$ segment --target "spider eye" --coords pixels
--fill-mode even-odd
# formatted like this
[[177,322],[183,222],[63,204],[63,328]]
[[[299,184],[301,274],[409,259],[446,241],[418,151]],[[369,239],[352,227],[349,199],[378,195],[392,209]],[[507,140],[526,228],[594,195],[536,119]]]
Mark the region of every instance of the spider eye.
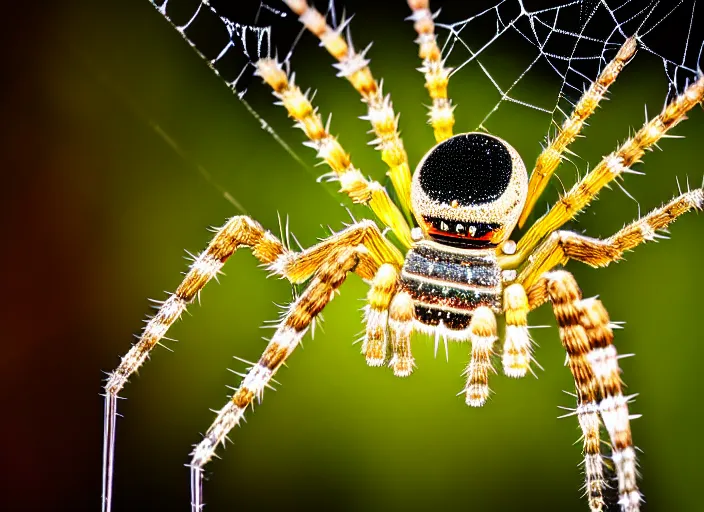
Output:
[[430,150],[419,164],[413,177],[412,202],[414,213],[420,225],[428,235],[446,243],[473,246],[486,246],[495,245],[506,239],[515,225],[524,203],[527,190],[527,175],[524,164],[515,150],[502,139],[483,133],[468,133],[454,136],[440,143]]

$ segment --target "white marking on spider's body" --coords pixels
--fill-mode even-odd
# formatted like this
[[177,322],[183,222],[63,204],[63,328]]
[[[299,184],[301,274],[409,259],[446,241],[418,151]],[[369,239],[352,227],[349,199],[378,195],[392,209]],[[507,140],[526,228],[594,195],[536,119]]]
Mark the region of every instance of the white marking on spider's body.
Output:
[[[442,321],[436,326],[429,325],[414,319],[413,324],[413,330],[430,336],[438,336],[444,339],[445,343],[448,340],[460,342],[467,342],[470,338],[470,332],[469,328],[458,330],[449,329]],[[454,309],[445,307],[442,311],[447,311],[459,313],[466,313],[465,310]]]

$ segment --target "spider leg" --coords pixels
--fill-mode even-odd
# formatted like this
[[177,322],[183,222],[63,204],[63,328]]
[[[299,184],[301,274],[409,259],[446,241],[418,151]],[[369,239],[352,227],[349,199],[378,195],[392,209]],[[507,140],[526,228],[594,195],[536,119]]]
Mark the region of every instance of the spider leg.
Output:
[[368,304],[365,308],[365,320],[366,330],[362,350],[369,366],[382,366],[386,359],[388,340],[387,332],[389,315],[389,306],[397,288],[399,273],[397,267],[390,264],[384,264],[378,270],[373,280],[367,296]]
[[474,407],[479,407],[484,405],[489,395],[488,379],[490,371],[495,371],[492,364],[493,346],[497,338],[497,328],[495,316],[491,309],[485,306],[481,306],[474,311],[468,328],[472,345],[470,362],[465,372],[467,376],[467,383],[464,391],[467,405]]
[[161,306],[156,315],[149,320],[138,341],[122,359],[120,365],[109,377],[105,389],[105,417],[103,459],[103,510],[107,512],[111,509],[112,480],[114,460],[116,407],[118,395],[131,375],[146,361],[150,352],[166,334],[171,325],[177,320],[208,282],[218,274],[227,260],[239,247],[249,247],[256,258],[268,267],[272,273],[286,278],[293,283],[303,283],[328,261],[332,255],[347,247],[363,247],[366,253],[357,266],[357,272],[365,279],[372,279],[378,266],[387,263],[400,268],[403,258],[399,251],[385,239],[374,222],[368,220],[354,224],[322,241],[316,245],[299,253],[289,250],[274,236],[249,217],[238,216],[232,218],[217,232],[208,246],[194,261],[179,287]]
[[536,202],[547,185],[550,178],[561,162],[562,155],[579,134],[584,124],[590,115],[595,112],[600,102],[605,96],[609,87],[616,79],[618,75],[635,54],[637,49],[637,42],[635,37],[630,37],[623,44],[614,58],[604,69],[598,77],[583,94],[574,108],[569,118],[564,121],[557,135],[540,154],[531,175],[525,205],[518,222],[519,228],[524,225]]
[[407,247],[411,246],[410,228],[401,212],[391,199],[382,185],[375,181],[368,181],[358,169],[354,167],[349,156],[336,138],[329,133],[329,127],[323,124],[321,117],[309,99],[285,72],[276,60],[265,58],[256,63],[257,73],[273,90],[275,95],[286,109],[290,117],[296,121],[296,126],[302,129],[310,141],[309,145],[317,150],[319,157],[332,169],[334,178],[341,183],[341,192],[347,193],[354,203],[367,204],[384,224],[391,228],[401,243]]
[[419,56],[423,61],[423,65],[419,70],[425,75],[425,86],[433,102],[429,113],[430,123],[433,128],[435,139],[439,143],[453,136],[452,128],[455,123],[454,114],[454,107],[448,96],[447,88],[452,69],[445,67],[435,32],[434,14],[430,11],[429,0],[408,0],[409,6],[413,12],[409,19],[414,22],[414,28],[418,34],[416,41],[419,47]]
[[393,356],[389,364],[393,369],[394,375],[398,377],[405,377],[410,375],[415,367],[415,362],[411,350],[411,335],[413,331],[413,322],[415,317],[415,313],[413,301],[410,295],[406,292],[401,292],[396,294],[390,304],[389,317],[389,329],[393,353]]
[[507,268],[515,268],[521,264],[546,235],[556,230],[586,207],[602,188],[621,175],[630,171],[629,167],[639,161],[645,152],[649,148],[664,136],[668,130],[686,118],[686,113],[704,100],[704,75],[700,75],[698,79],[687,87],[685,91],[666,106],[660,114],[647,123],[630,138],[616,151],[607,156],[591,171],[570,189],[545,215],[535,222],[518,243],[515,255],[502,258],[502,267]]
[[363,278],[371,278],[376,268],[365,252],[356,247],[341,247],[330,254],[328,260],[315,274],[310,284],[303,293],[290,307],[257,363],[251,368],[230,400],[218,413],[216,418],[201,441],[192,452],[191,472],[192,478],[192,511],[199,512],[203,508],[202,491],[202,469],[212,457],[218,445],[224,442],[228,433],[239,423],[247,408],[257,398],[260,402],[265,388],[277,371],[297,346],[315,318],[332,299],[350,271],[360,271]]
[[560,337],[568,356],[569,366],[574,378],[578,400],[577,414],[584,436],[585,469],[590,506],[593,511],[601,511],[604,506],[602,491],[605,484],[603,477],[603,460],[600,453],[599,414],[610,437],[614,464],[618,481],[619,503],[623,512],[637,512],[640,508],[641,496],[637,486],[637,471],[636,456],[631,437],[628,398],[623,396],[616,350],[613,344],[613,335],[608,315],[601,302],[596,299],[582,299],[581,291],[573,276],[565,271],[555,271],[544,274],[528,293],[529,297],[540,298],[533,304],[536,308],[543,301],[550,300],[560,329]]
[[704,208],[704,189],[694,189],[674,198],[668,203],[656,209],[622,229],[609,238],[603,240],[591,238],[568,231],[556,231],[535,250],[530,261],[520,273],[517,280],[528,288],[545,272],[560,264],[564,265],[570,258],[583,262],[595,267],[603,267],[621,258],[624,252],[632,249],[642,243],[656,239],[658,230],[664,229],[681,215],[691,210]]
[[527,295],[522,285],[516,283],[504,288],[504,312],[506,323],[505,340],[503,348],[502,363],[505,375],[516,378],[524,377],[529,369],[532,358],[532,340],[528,330],[527,315],[530,309]]
[[383,94],[381,86],[374,77],[368,65],[370,61],[365,57],[366,49],[358,54],[341,35],[349,20],[344,21],[335,29],[327,24],[324,16],[304,0],[284,0],[290,9],[299,16],[301,23],[320,40],[321,44],[339,62],[335,66],[339,71],[338,75],[347,79],[360,94],[368,109],[367,117],[377,138],[374,142],[376,149],[381,151],[382,160],[390,167],[387,173],[405,211],[410,210],[410,194],[411,174],[407,156],[398,129],[398,118],[393,109],[390,96]]
[[105,389],[105,421],[103,459],[102,508],[107,512],[111,507],[112,481],[114,458],[116,406],[118,395],[131,375],[145,362],[150,352],[164,336],[171,325],[177,320],[207,283],[219,273],[226,260],[241,246],[250,247],[255,257],[265,264],[270,264],[288,251],[270,232],[264,230],[260,225],[248,217],[239,216],[231,219],[217,232],[208,246],[194,261],[179,287],[161,306],[156,314],[147,323],[139,339],[122,359],[116,370],[109,376]]

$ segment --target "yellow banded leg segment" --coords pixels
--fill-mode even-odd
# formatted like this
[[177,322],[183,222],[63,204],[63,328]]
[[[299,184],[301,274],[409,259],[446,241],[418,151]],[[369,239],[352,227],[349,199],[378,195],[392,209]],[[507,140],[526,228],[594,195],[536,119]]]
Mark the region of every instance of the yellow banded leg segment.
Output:
[[380,267],[373,280],[367,298],[368,304],[365,308],[365,319],[366,331],[362,351],[369,366],[382,366],[386,360],[388,338],[387,334],[389,306],[397,288],[399,274],[397,267],[390,264],[385,264]]
[[609,87],[616,79],[619,74],[636,53],[637,47],[637,41],[635,37],[630,37],[624,42],[614,59],[607,65],[599,76],[584,93],[574,108],[569,118],[565,120],[557,135],[538,157],[530,179],[526,201],[524,208],[519,219],[519,227],[522,227],[547,184],[550,178],[561,162],[563,153],[579,134],[585,122],[591,114],[595,112],[600,102],[606,94]]
[[667,105],[661,113],[643,126],[616,151],[605,157],[598,165],[576,184],[553,206],[548,213],[535,222],[523,237],[518,241],[516,254],[502,259],[502,268],[515,268],[521,264],[546,235],[558,229],[566,222],[574,217],[594,199],[602,188],[618,177],[630,171],[629,167],[640,161],[646,149],[650,148],[666,135],[667,131],[686,118],[687,112],[704,100],[704,75],[700,75],[698,79],[689,85],[684,92]]
[[504,311],[506,323],[506,328],[502,359],[503,368],[505,375],[515,378],[524,377],[530,369],[530,365],[532,358],[532,340],[529,333],[527,321],[527,315],[530,309],[526,292],[522,285],[517,283],[509,286],[504,290]]
[[674,198],[663,206],[654,210],[620,230],[608,239],[595,239],[567,231],[558,231],[554,233],[537,248],[532,255],[530,263],[526,265],[519,275],[517,281],[528,288],[543,274],[558,265],[564,265],[571,258],[595,267],[603,267],[622,258],[624,252],[631,250],[645,242],[655,240],[658,236],[657,232],[666,228],[680,216],[694,209],[701,210],[704,206],[704,189],[694,189]]
[[389,364],[392,368],[395,376],[401,377],[405,377],[410,375],[415,367],[415,363],[411,349],[411,338],[415,313],[412,297],[406,292],[400,292],[394,296],[390,304],[389,319],[389,331],[391,340],[393,355]]
[[376,271],[383,263],[389,263],[399,269],[403,263],[403,257],[399,250],[385,238],[375,223],[370,220],[362,220],[336,233],[317,244],[299,253],[289,253],[284,257],[278,259],[274,264],[269,267],[273,272],[284,276],[294,283],[300,283],[306,280],[324,264],[329,260],[330,254],[341,248],[363,246],[366,254],[357,269],[358,274],[365,260],[370,258],[375,266],[371,274],[360,275],[364,279],[372,280]]
[[605,505],[602,491],[605,486],[604,473],[604,464],[600,449],[599,389],[593,366],[590,361],[591,355],[598,349],[596,343],[588,334],[583,317],[583,304],[581,292],[572,275],[563,271],[546,274],[545,284],[559,327],[561,341],[567,353],[569,367],[574,379],[578,402],[576,413],[583,436],[584,467],[587,493],[591,512],[602,511]]
[[337,29],[328,26],[324,16],[304,0],[284,0],[291,10],[298,15],[302,24],[319,39],[324,47],[338,62],[335,66],[339,71],[338,75],[347,79],[360,94],[368,109],[366,118],[371,124],[376,137],[373,142],[377,150],[381,151],[383,160],[389,168],[387,173],[402,204],[403,210],[410,210],[410,195],[411,173],[406,152],[398,130],[398,118],[393,109],[390,96],[384,95],[379,84],[368,67],[369,61],[365,56],[365,51],[358,53],[350,47],[341,34],[346,24],[344,21]]
[[419,56],[423,62],[423,66],[419,69],[425,76],[425,86],[432,100],[432,104],[429,114],[429,121],[434,131],[435,140],[439,143],[453,136],[454,116],[454,106],[449,98],[447,89],[452,69],[445,67],[437,41],[435,30],[434,16],[429,7],[429,0],[408,0],[409,6],[413,12],[410,18],[414,23],[414,28],[418,35],[416,41],[419,47]]
[[489,374],[495,371],[492,364],[493,346],[497,338],[497,330],[496,319],[493,312],[488,307],[482,306],[474,311],[469,327],[472,346],[470,362],[465,372],[467,376],[467,383],[464,391],[467,405],[474,407],[479,407],[485,404],[490,392],[488,384]]
[[330,134],[328,126],[324,125],[320,115],[306,94],[290,80],[280,64],[272,59],[261,59],[256,63],[257,73],[273,90],[275,95],[287,111],[290,117],[296,121],[296,126],[302,130],[310,142],[307,144],[317,151],[317,156],[327,164],[332,171],[331,177],[339,181],[341,187],[340,191],[347,194],[353,202],[368,205],[382,222],[392,230],[402,244],[409,248],[411,244],[410,229],[402,213],[392,201],[384,188],[377,182],[367,180],[358,169],[353,166],[350,156],[335,137]]

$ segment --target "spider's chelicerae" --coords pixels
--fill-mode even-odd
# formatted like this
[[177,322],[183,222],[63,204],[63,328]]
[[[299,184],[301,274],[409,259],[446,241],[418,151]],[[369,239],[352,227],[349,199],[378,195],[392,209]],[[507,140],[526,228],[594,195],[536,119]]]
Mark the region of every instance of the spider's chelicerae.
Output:
[[[652,239],[684,212],[704,207],[704,189],[688,190],[604,240],[559,229],[592,202],[602,188],[620,177],[692,109],[704,99],[704,77],[700,76],[653,118],[585,175],[517,241],[510,240],[513,229],[524,224],[566,151],[637,48],[637,37],[630,37],[579,100],[557,134],[539,156],[530,177],[519,155],[508,142],[487,133],[454,133],[454,108],[447,94],[450,70],[445,67],[436,41],[434,20],[427,0],[409,0],[427,90],[431,98],[430,120],[437,143],[419,162],[413,174],[397,128],[397,118],[388,95],[384,95],[363,53],[355,53],[338,28],[329,27],[324,16],[303,0],[286,0],[286,4],[338,62],[339,71],[361,95],[398,201],[397,205],[378,182],[366,180],[282,64],[271,57],[255,61],[256,71],[304,133],[351,201],[368,205],[380,223],[394,232],[402,250],[386,239],[375,220],[359,221],[308,249],[296,253],[250,217],[238,216],[227,221],[191,266],[180,286],[162,305],[106,384],[106,413],[102,510],[110,510],[117,394],[190,303],[239,247],[247,247],[272,273],[306,288],[287,310],[265,350],[192,453],[192,510],[202,509],[202,469],[253,401],[257,400],[351,271],[370,283],[365,318],[366,330],[362,350],[369,366],[390,366],[397,377],[409,376],[415,367],[410,343],[414,330],[472,344],[463,393],[467,404],[477,408],[487,401],[493,354],[498,350],[505,375],[519,379],[531,369],[532,350],[526,315],[547,301],[552,304],[576,388],[577,406],[575,413],[582,431],[587,496],[592,512],[605,509],[605,463],[601,451],[601,425],[607,431],[621,510],[631,512],[640,510],[636,455],[629,427],[628,396],[624,396],[610,319],[599,299],[584,299],[572,274],[559,268],[571,258],[598,268],[620,259],[624,252]],[[505,315],[506,328],[499,347],[496,316]],[[410,212],[418,226],[409,226],[405,212]],[[159,8],[166,17],[165,3]]]

